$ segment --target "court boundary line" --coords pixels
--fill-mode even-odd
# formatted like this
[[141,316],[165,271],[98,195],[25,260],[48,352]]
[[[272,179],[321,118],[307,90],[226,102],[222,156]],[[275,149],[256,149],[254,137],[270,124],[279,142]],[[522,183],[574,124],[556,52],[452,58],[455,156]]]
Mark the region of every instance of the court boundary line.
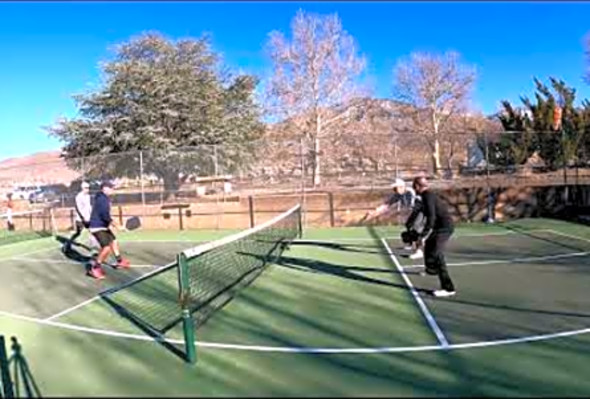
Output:
[[74,311],[78,309],[99,299],[101,299],[100,298],[99,294],[95,296],[90,298],[74,306],[68,308],[60,312],[48,317],[42,320],[47,321],[51,321],[65,315]]
[[[356,241],[361,242],[374,241],[374,238],[366,237],[360,237],[356,238],[348,237],[342,238],[335,238],[327,240],[321,239],[305,239],[307,238],[293,240],[295,243],[300,242],[309,242],[328,243],[332,242],[336,243],[341,242],[352,242]],[[500,236],[516,234],[522,234],[521,232],[512,230],[505,231],[499,231],[484,233],[475,233],[459,234],[455,234],[451,237],[451,241],[458,238],[475,237]],[[382,237],[388,240],[396,240],[400,241],[401,239],[399,235],[389,235]],[[532,230],[528,230],[526,231],[532,233],[537,232],[551,232],[551,229],[534,229]],[[404,230],[400,230],[400,234],[401,232]]]
[[[59,248],[60,247],[47,247],[49,248],[38,249],[33,251],[27,252],[27,254],[30,254],[43,252]],[[13,256],[1,257],[0,258],[0,262],[5,261],[13,260],[17,257],[22,256],[23,255],[11,255]]]
[[589,239],[575,235],[566,233],[563,233],[556,230],[548,230],[552,233],[561,236],[574,239],[583,241],[588,242],[590,242],[590,239]]
[[[554,255],[535,257],[513,258],[511,259],[479,261],[468,262],[450,263],[447,264],[448,267],[459,267],[468,266],[487,265],[500,264],[523,263],[533,261],[540,261],[576,257],[581,257],[590,255],[590,251],[586,252],[576,252]],[[423,265],[410,265],[406,266],[401,266],[405,269],[410,269],[423,268]]]
[[[498,340],[474,342],[457,344],[450,344],[446,347],[439,345],[421,345],[406,347],[361,347],[357,348],[319,347],[311,347],[301,346],[297,347],[230,344],[195,340],[197,346],[205,348],[259,352],[294,353],[324,353],[333,354],[348,353],[353,354],[384,353],[422,352],[443,350],[447,351],[453,350],[481,348],[535,342],[581,335],[590,334],[590,328],[573,330],[515,338],[507,338]],[[32,323],[66,330],[138,341],[145,341],[158,342],[162,340],[146,335],[141,335],[88,327],[74,324],[63,323],[0,311],[0,316]],[[184,341],[179,339],[163,339],[168,343],[176,345],[184,345]]]
[[421,297],[418,293],[410,279],[407,276],[401,265],[384,238],[381,238],[381,241],[388,253],[395,266],[405,282],[418,305],[432,332],[433,332],[442,348],[448,348],[449,343],[444,333],[436,321],[436,320]]
[[[41,262],[45,263],[48,262],[52,263],[65,264],[84,265],[86,263],[70,260],[61,259],[39,258],[32,258],[22,257],[18,256],[10,259],[15,260],[26,262],[41,263]],[[152,268],[156,267],[157,268],[162,267],[162,265],[146,264],[131,264],[129,268]],[[103,264],[103,266],[111,267],[111,264]]]

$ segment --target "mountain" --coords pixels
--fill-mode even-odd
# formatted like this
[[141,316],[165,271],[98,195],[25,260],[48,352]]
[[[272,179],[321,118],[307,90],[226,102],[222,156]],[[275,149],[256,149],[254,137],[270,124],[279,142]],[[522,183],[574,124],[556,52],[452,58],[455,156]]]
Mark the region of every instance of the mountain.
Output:
[[36,184],[43,185],[62,184],[69,185],[71,181],[78,177],[78,173],[68,168],[64,160],[60,156],[61,152],[57,150],[34,153],[26,156],[10,158],[0,161],[0,186],[3,190],[12,189],[14,184],[23,185],[32,185]]

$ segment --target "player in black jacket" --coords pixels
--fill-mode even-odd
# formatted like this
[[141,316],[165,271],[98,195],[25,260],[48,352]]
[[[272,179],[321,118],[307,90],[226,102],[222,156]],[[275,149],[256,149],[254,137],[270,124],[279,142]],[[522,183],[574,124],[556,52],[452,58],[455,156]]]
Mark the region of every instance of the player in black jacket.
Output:
[[425,225],[420,237],[424,242],[424,254],[426,273],[432,275],[438,275],[440,280],[441,290],[434,290],[433,295],[439,297],[446,297],[455,295],[455,288],[448,271],[444,255],[444,251],[447,243],[454,231],[454,225],[447,208],[444,202],[434,193],[430,190],[426,178],[422,176],[414,179],[413,184],[414,190],[421,196]]

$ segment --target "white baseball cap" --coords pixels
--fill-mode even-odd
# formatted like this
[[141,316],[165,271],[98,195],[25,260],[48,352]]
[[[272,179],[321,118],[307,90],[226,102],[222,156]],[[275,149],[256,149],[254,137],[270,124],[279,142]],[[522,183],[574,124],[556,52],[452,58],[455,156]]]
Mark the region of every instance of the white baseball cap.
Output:
[[90,186],[88,182],[84,181],[83,183],[82,181],[81,188],[90,188]]
[[403,179],[398,178],[397,177],[393,183],[392,182],[391,188],[401,187],[405,187],[406,185],[406,184]]

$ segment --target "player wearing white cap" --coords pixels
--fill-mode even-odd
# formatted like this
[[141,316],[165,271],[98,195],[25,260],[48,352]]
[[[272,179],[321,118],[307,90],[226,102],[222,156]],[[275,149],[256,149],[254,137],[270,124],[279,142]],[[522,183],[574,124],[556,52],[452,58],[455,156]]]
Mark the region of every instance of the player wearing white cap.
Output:
[[[417,233],[410,235],[417,237],[422,228],[423,222],[421,200],[416,194],[413,188],[407,186],[405,182],[397,177],[391,186],[393,193],[389,195],[385,202],[372,211],[368,212],[362,219],[361,222],[369,221],[377,217],[382,215],[391,210],[392,206],[399,203],[403,214],[409,215],[405,224],[408,231],[413,231]],[[410,242],[406,242],[407,246],[406,249],[412,249],[413,253],[410,256],[411,259],[419,259],[423,257],[423,253],[418,241],[410,240]]]

